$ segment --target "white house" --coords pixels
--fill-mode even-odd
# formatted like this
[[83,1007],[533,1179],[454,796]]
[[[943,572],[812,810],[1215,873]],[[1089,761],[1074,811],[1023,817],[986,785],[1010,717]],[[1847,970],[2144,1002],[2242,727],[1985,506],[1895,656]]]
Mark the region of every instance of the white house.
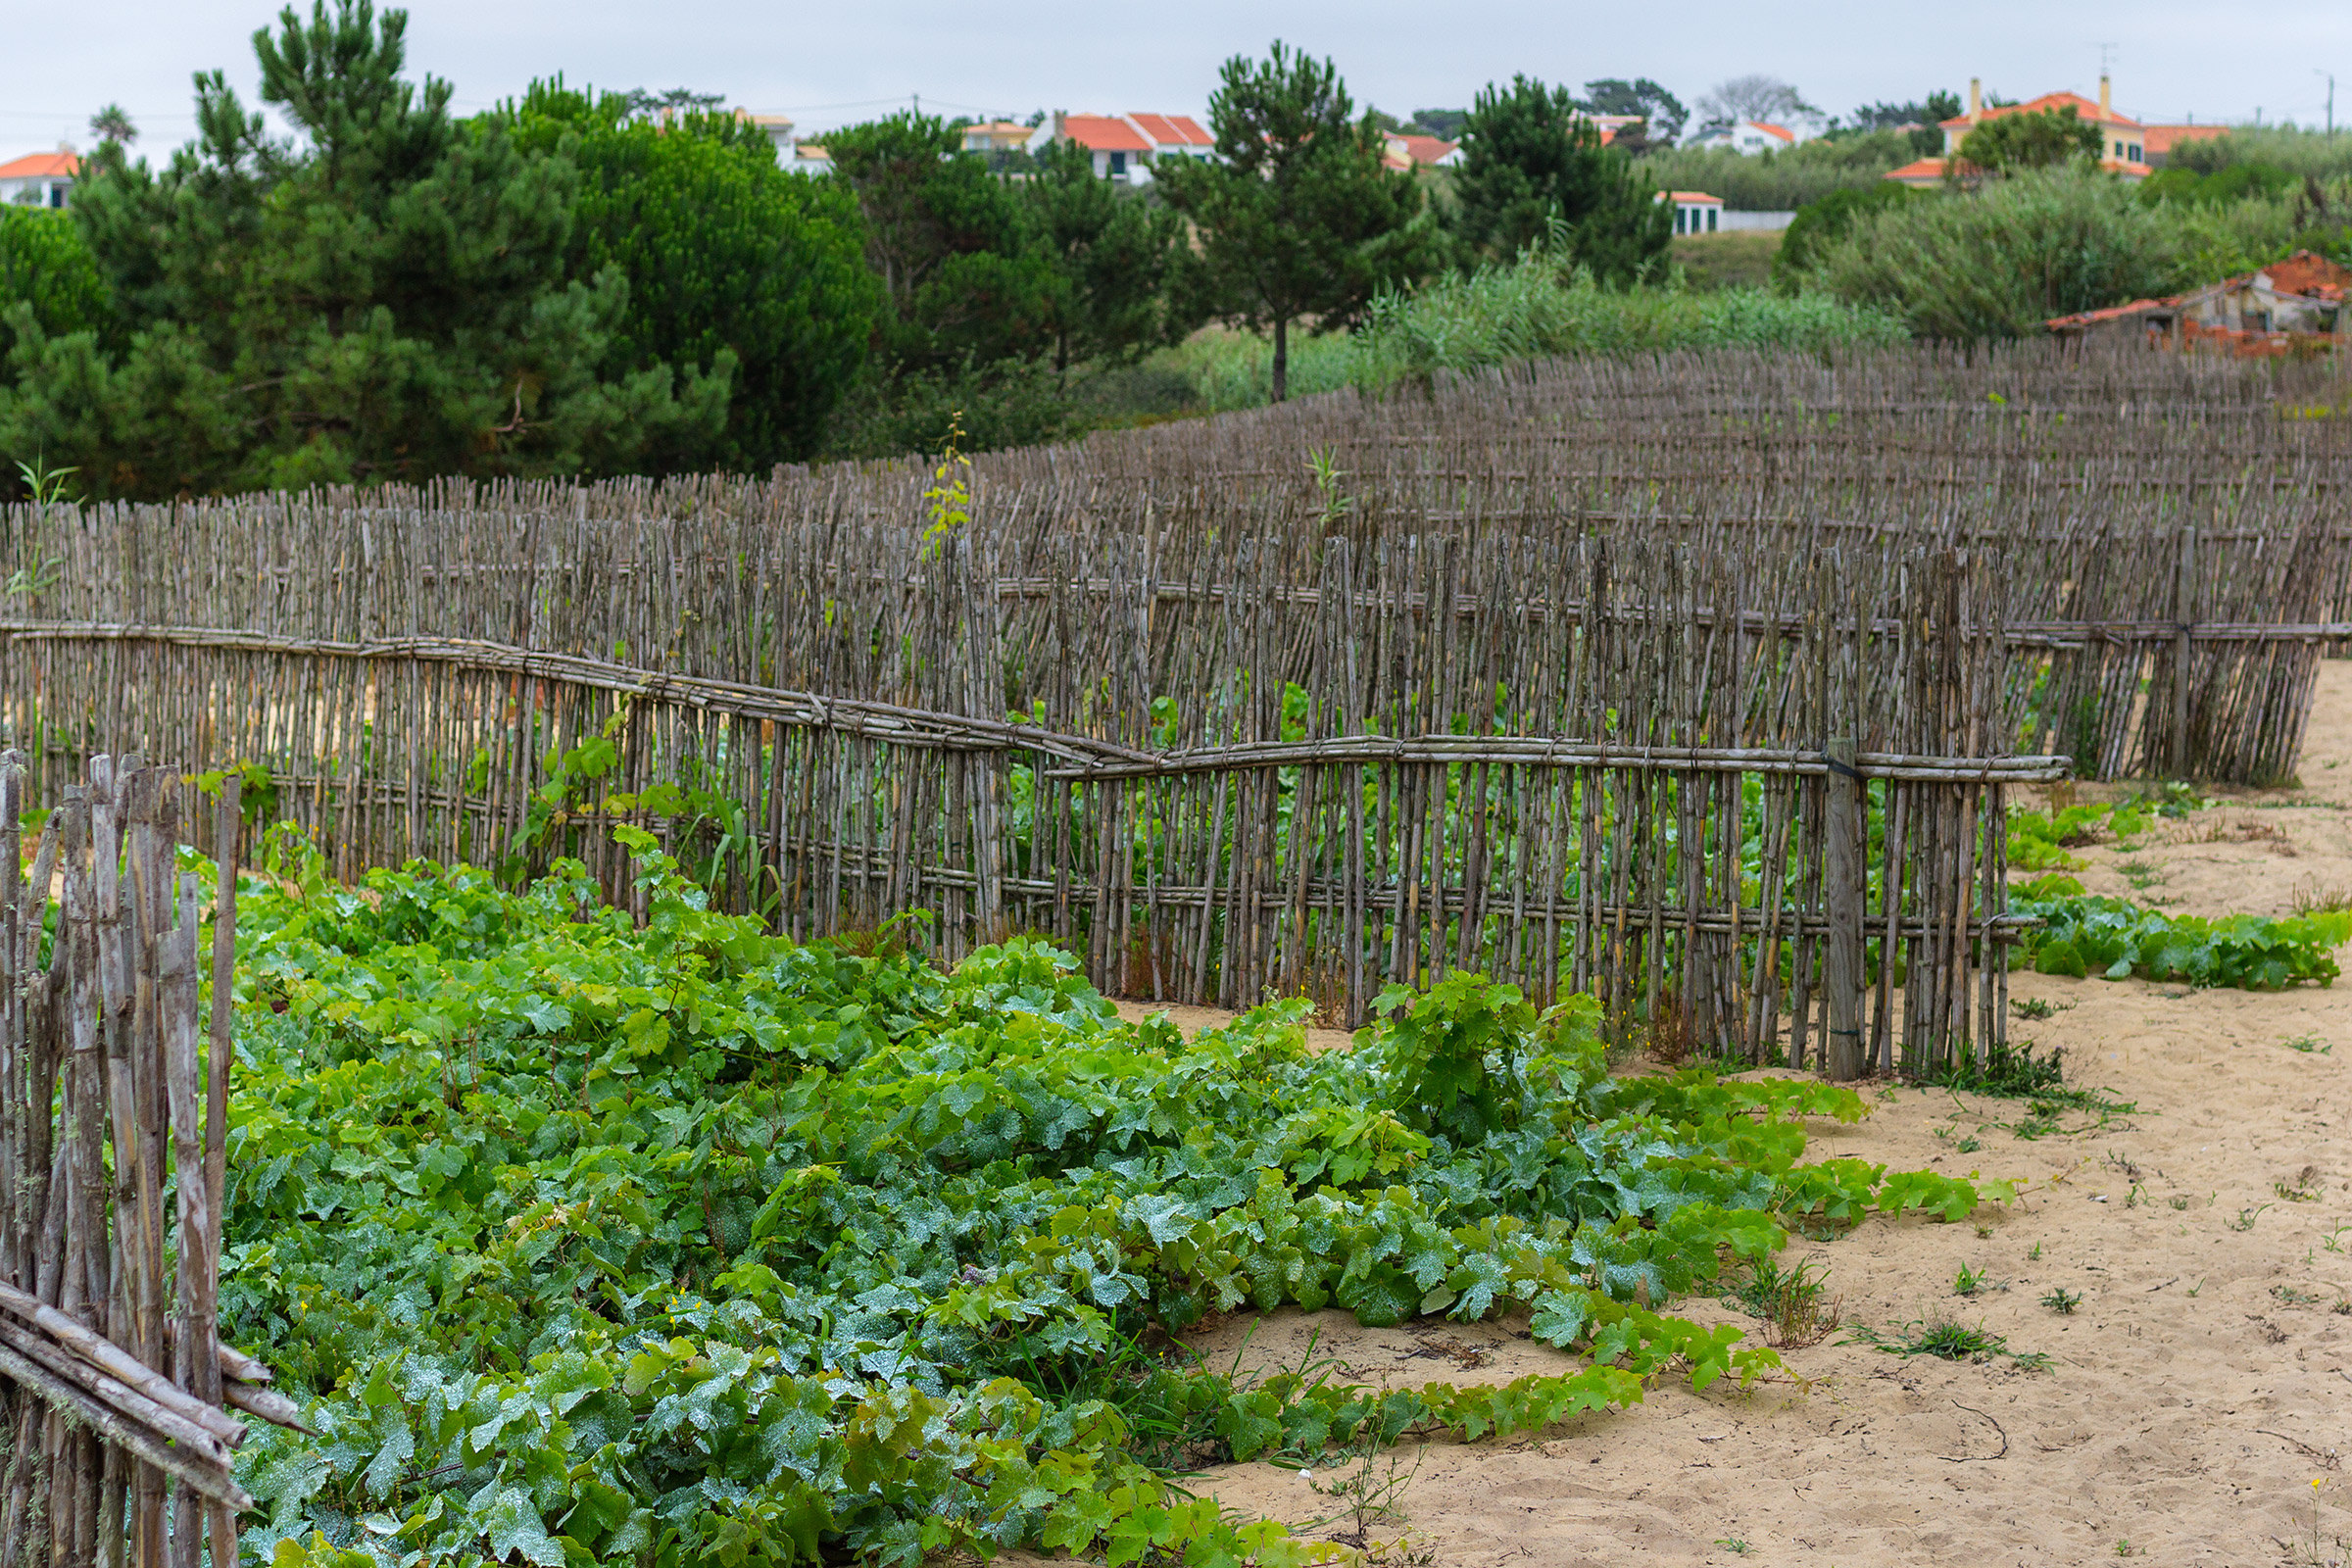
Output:
[[768,137],[775,149],[778,162],[781,166],[789,168],[794,162],[797,139],[794,122],[786,116],[771,114],[757,114],[739,110],[735,112],[739,121],[755,125]]
[[1715,232],[1720,229],[1724,204],[1722,199],[1706,192],[1679,191],[1657,191],[1654,200],[1661,202],[1671,202],[1674,209],[1674,232],[1679,235]]
[[69,204],[70,193],[79,172],[79,160],[70,147],[61,147],[57,152],[28,155],[0,166],[0,203],[63,209]]
[[812,175],[831,174],[835,167],[825,148],[821,145],[807,143],[796,143],[792,159],[784,162],[783,167],[797,172]]
[[1775,123],[1742,120],[1728,127],[1698,139],[1695,145],[1704,148],[1729,148],[1744,155],[1752,155],[1766,151],[1784,150],[1796,144],[1799,138],[1791,129]]
[[1078,114],[1057,111],[1029,134],[1027,148],[1034,154],[1056,142],[1074,143],[1090,152],[1096,175],[1120,183],[1149,183],[1152,164],[1161,158],[1206,159],[1214,155],[1214,138],[1191,117],[1142,113],[1113,116]]

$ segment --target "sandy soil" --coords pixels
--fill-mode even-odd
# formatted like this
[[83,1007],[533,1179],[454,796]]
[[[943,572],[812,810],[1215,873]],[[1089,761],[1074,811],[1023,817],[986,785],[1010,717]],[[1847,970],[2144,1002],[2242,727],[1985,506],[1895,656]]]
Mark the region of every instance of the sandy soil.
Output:
[[[2013,1036],[2066,1048],[2072,1084],[2102,1084],[2131,1113],[2070,1116],[2058,1132],[2023,1137],[2019,1102],[1884,1087],[1860,1127],[1821,1129],[1815,1152],[2031,1181],[2020,1202],[1972,1226],[1874,1219],[1839,1241],[1790,1247],[1826,1267],[1845,1323],[1887,1331],[1946,1313],[2051,1358],[2048,1370],[1889,1355],[1837,1335],[1786,1353],[1794,1383],[1741,1393],[1661,1384],[1639,1409],[1570,1422],[1524,1441],[1429,1444],[1400,1497],[1414,1558],[1446,1565],[1535,1563],[2072,1564],[2141,1555],[2173,1564],[2352,1563],[2352,985],[2276,995],[2016,975],[2012,999],[2049,1003],[2050,1016],[2013,1024]],[[2085,885],[2192,913],[2289,913],[2301,893],[2352,890],[2352,662],[2326,665],[2298,789],[2233,797],[2124,847],[2086,848]],[[1344,1312],[1207,1324],[1198,1343],[1212,1356],[1296,1365],[1309,1341],[1349,1379],[1375,1385],[1500,1379],[1574,1365],[1506,1322],[1366,1331]],[[1290,1471],[1254,1463],[1221,1468],[1203,1481],[1226,1505],[1305,1526],[1334,1508]],[[1716,1300],[1675,1304],[1701,1321],[1752,1321]],[[1989,1282],[1970,1298],[1952,1290],[1963,1264]],[[2071,1316],[2040,1304],[2059,1290],[2082,1297]],[[1177,1019],[1189,1029],[1219,1015],[1192,1008]]]

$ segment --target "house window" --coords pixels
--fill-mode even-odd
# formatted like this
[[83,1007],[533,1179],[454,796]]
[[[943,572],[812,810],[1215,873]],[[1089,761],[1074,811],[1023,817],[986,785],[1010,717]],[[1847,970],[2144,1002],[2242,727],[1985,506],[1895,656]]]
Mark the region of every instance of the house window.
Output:
[[1127,154],[1123,151],[1113,151],[1108,154],[1107,173],[1110,178],[1124,180],[1127,172]]
[[1713,232],[1717,230],[1719,210],[1711,208],[1706,211],[1706,231]]
[[51,208],[62,209],[66,203],[66,187],[54,184],[48,187],[48,204]]

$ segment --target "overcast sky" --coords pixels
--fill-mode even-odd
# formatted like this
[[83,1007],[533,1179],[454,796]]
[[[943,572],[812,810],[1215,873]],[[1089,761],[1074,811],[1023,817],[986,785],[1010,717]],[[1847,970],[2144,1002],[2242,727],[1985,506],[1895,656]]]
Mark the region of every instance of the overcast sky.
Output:
[[[1202,111],[1223,58],[1261,51],[1274,36],[1335,58],[1357,100],[1395,112],[1465,105],[1484,82],[1519,72],[1570,84],[1600,76],[1653,77],[1688,103],[1723,77],[1755,71],[1787,77],[1825,112],[1841,113],[1866,100],[1907,101],[1938,87],[1964,93],[1970,74],[2015,98],[2066,87],[2095,96],[2103,41],[2112,48],[2117,108],[2143,120],[2322,120],[2328,86],[2315,67],[2345,73],[2344,118],[2352,122],[2352,5],[2296,12],[2291,45],[2252,44],[2237,36],[2227,7],[2163,0],[2127,7],[2054,6],[2046,0],[1977,0],[1964,7],[1687,0],[1678,5],[1505,0],[1357,0],[1347,6],[1291,0],[1181,0],[1153,5],[961,0],[413,0],[409,32],[411,69],[450,78],[460,108],[482,108],[559,70],[574,84],[697,88],[755,111],[790,113],[807,132],[886,113],[915,95],[937,112],[1028,114],[1036,109]],[[0,0],[12,46],[0,115],[8,154],[87,139],[87,117],[108,100],[122,103],[143,131],[138,151],[156,157],[192,135],[190,74],[221,67],[251,99],[255,71],[248,36],[275,13],[253,0],[83,0],[63,14],[53,3]]]

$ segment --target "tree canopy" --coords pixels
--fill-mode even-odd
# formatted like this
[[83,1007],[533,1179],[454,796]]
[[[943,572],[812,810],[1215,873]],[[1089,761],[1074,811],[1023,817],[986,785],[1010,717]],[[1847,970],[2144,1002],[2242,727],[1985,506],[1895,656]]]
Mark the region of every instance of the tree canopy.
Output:
[[2095,166],[2103,151],[2103,132],[2096,123],[2082,120],[2071,103],[2058,109],[2001,115],[1980,121],[1959,143],[1957,172],[2002,176],[2026,171],[2054,168],[2072,164]]
[[447,82],[403,79],[405,13],[374,14],[367,0],[317,1],[307,23],[288,8],[277,31],[254,35],[263,94],[299,131],[295,140],[272,139],[216,71],[197,80],[198,138],[158,172],[112,142],[91,157],[72,209],[114,299],[110,328],[50,333],[22,306],[12,315],[14,386],[0,393],[0,442],[73,464],[98,495],[148,495],[459,473],[526,474],[626,466],[649,446],[719,427],[735,362],[723,351],[706,371],[652,366],[608,379],[598,371],[627,307],[628,283],[616,270],[584,280],[565,276],[577,173],[564,157],[531,157],[497,121],[453,122]]
[[1170,161],[1155,176],[1168,204],[1197,226],[1200,248],[1193,264],[1195,281],[1215,313],[1273,335],[1272,397],[1287,397],[1289,330],[1305,318],[1326,329],[1351,323],[1380,290],[1413,281],[1432,266],[1434,231],[1422,218],[1422,192],[1410,174],[1385,169],[1383,140],[1368,120],[1359,120],[1336,67],[1276,42],[1262,62],[1239,55],[1227,61],[1209,107],[1218,162]]
[[1673,216],[1626,156],[1602,145],[1598,131],[1566,89],[1519,75],[1506,87],[1491,84],[1480,93],[1466,122],[1463,159],[1454,180],[1456,232],[1472,254],[1499,261],[1548,239],[1553,224],[1561,225],[1573,256],[1603,281],[1626,281],[1639,276],[1667,251],[1671,238]]
[[[679,445],[646,453],[648,467],[758,467],[811,456],[822,443],[827,420],[863,368],[882,300],[880,284],[864,264],[864,229],[852,193],[834,181],[805,178],[777,167],[773,145],[760,128],[736,117],[703,112],[702,95],[671,93],[695,101],[672,105],[642,91],[594,95],[565,89],[560,79],[534,85],[521,101],[500,112],[526,150],[569,160],[580,174],[566,270],[576,278],[616,271],[628,281],[627,304],[609,339],[605,370],[620,375],[666,365],[709,371],[730,353],[737,367],[722,430],[682,430]],[[647,110],[672,111],[657,121]]]

